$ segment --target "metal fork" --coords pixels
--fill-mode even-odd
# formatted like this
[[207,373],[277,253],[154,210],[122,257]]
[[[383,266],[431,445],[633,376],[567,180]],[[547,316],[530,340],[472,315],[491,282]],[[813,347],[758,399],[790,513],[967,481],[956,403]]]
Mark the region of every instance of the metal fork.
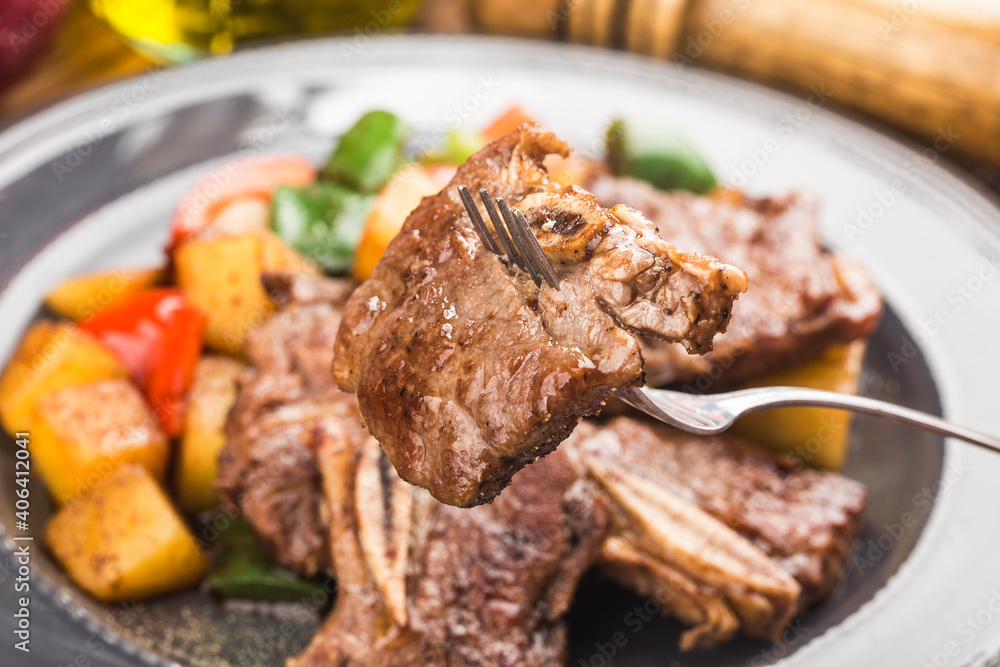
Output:
[[[685,431],[700,434],[712,434],[726,431],[738,418],[751,413],[780,407],[809,406],[842,409],[898,420],[1000,452],[1000,438],[950,423],[920,411],[865,397],[798,387],[763,387],[716,394],[700,395],[668,390],[641,387],[614,390],[615,395],[633,407],[663,422]],[[492,252],[506,259],[508,263],[529,274],[538,286],[543,282],[558,290],[559,278],[520,211],[509,207],[502,198],[492,199],[484,188],[479,193],[499,240],[498,244],[479,212],[470,192],[464,185],[458,185],[458,191],[481,242]]]

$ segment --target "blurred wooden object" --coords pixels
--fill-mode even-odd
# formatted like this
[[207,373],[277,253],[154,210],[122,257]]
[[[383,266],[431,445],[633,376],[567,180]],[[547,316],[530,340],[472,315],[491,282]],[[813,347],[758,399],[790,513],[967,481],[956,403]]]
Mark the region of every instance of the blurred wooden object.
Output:
[[[546,37],[554,37],[558,35],[558,27],[566,23],[568,15],[565,11],[561,11],[560,0],[470,0],[470,8],[478,22],[490,32],[523,36]],[[574,4],[587,3],[591,0],[568,0]],[[592,11],[586,11],[587,16],[591,15]]]
[[413,31],[442,34],[458,34],[471,32],[473,27],[469,13],[467,0],[424,0],[414,20]]
[[660,58],[669,58],[674,51],[674,45],[678,40],[682,26],[682,21],[688,0],[633,0],[628,6],[624,44],[629,51]]
[[[889,4],[872,0],[757,0],[742,2],[746,7],[704,50],[703,60],[717,66],[806,89],[824,86],[834,102],[856,107],[917,134],[939,151],[953,138],[959,151],[1000,165],[1000,21],[978,23],[968,18],[947,16],[916,1]],[[733,6],[732,0],[698,0],[693,3],[684,28],[686,35],[706,31],[722,10]]]
[[512,35],[562,39],[578,43],[615,48],[627,47],[630,51],[664,58],[672,52],[688,0],[628,0],[627,6],[620,0],[470,0],[470,8],[477,22],[489,32]]
[[[930,146],[950,129],[956,152],[983,160],[1000,167],[1000,11],[970,11],[964,2],[920,0],[426,0],[415,27],[424,32],[462,32],[470,29],[465,6],[488,32],[551,38],[623,49],[687,64],[711,66],[806,90],[822,86],[834,103],[855,107],[920,136]],[[130,49],[118,35],[90,13],[83,0],[73,0],[55,44],[22,80],[0,94],[0,119],[5,119],[55,99],[111,79],[142,71],[156,64]],[[995,181],[995,171],[983,177]]]
[[952,140],[956,151],[1000,166],[1000,12],[958,12],[957,5],[914,0],[599,0],[472,0],[473,15],[488,32],[565,38],[574,42],[617,47],[682,63],[711,66],[808,91],[821,88],[834,103],[855,107],[914,133],[939,151],[950,150]]

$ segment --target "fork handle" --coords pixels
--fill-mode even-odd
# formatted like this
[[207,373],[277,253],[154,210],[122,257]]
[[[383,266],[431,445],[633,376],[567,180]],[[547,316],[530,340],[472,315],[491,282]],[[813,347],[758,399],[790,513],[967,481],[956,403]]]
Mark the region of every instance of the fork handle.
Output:
[[980,446],[1000,452],[1000,438],[968,428],[950,423],[942,419],[920,411],[871,398],[813,389],[792,387],[766,387],[732,392],[716,397],[739,404],[734,416],[738,416],[773,408],[796,406],[808,406],[844,409],[891,419],[919,426],[946,436],[955,437]]

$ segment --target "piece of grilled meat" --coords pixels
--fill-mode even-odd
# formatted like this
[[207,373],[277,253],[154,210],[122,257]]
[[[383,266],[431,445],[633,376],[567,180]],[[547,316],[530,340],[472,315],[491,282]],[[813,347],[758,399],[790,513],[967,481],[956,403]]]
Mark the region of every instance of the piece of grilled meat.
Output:
[[662,611],[693,627],[682,634],[681,649],[708,648],[739,635],[776,640],[794,615],[830,591],[840,577],[865,500],[863,487],[834,473],[784,468],[780,461],[738,441],[720,437],[699,438],[641,420],[620,417],[605,425],[584,422],[556,452],[517,474],[508,490],[491,504],[465,510],[444,505],[397,477],[375,440],[347,420],[340,434],[329,430],[316,450],[323,479],[329,536],[339,587],[337,606],[305,652],[289,663],[293,667],[328,665],[550,665],[565,661],[565,631],[562,620],[581,574],[596,563],[607,576],[660,602]]
[[238,505],[255,530],[266,553],[275,562],[292,571],[311,576],[328,569],[330,563],[324,520],[320,512],[321,485],[314,448],[328,429],[339,430],[342,420],[359,420],[355,396],[339,390],[329,375],[334,339],[340,319],[340,310],[352,287],[351,283],[306,275],[278,274],[265,276],[265,288],[282,309],[249,335],[245,349],[251,366],[241,379],[238,397],[227,425],[227,443],[220,457],[216,485],[224,501]]
[[731,638],[736,634],[775,639],[795,613],[829,594],[840,578],[866,502],[866,492],[861,485],[834,473],[805,469],[792,469],[788,463],[730,436],[695,436],[649,421],[620,417],[605,424],[582,423],[561,448],[608,492],[615,514],[612,532],[603,547],[601,561],[603,573],[643,595],[656,597],[665,611],[694,626],[682,636],[682,648],[706,648]]
[[[528,124],[474,154],[440,194],[426,198],[410,215],[372,274],[347,302],[336,344],[334,377],[341,388],[357,393],[364,420],[403,479],[429,490],[435,499],[467,508],[494,499],[520,468],[552,451],[584,416],[597,412],[612,390],[643,383],[642,359],[635,333],[677,341],[696,353],[709,351],[713,335],[725,329],[735,298],[747,288],[742,271],[707,257],[683,253],[661,239],[653,225],[628,207],[602,208],[590,194],[576,188],[560,188],[549,181],[542,163],[547,154],[567,154],[567,146],[550,133]],[[457,184],[488,191],[522,211],[561,278],[560,289],[536,285],[482,245],[456,191]]]
[[862,487],[833,473],[794,469],[734,438],[693,436],[641,420],[623,417],[604,424],[584,421],[559,450],[516,475],[510,488],[491,505],[465,510],[440,504],[423,491],[401,480],[360,422],[352,396],[334,389],[322,368],[329,368],[345,283],[305,277],[269,276],[267,282],[281,309],[249,338],[248,352],[253,369],[242,382],[222,463],[224,495],[242,506],[273,560],[300,572],[335,571],[340,585],[336,610],[295,665],[552,664],[565,658],[565,630],[561,619],[581,572],[596,564],[610,577],[660,602],[663,612],[693,626],[682,638],[683,648],[709,647],[739,634],[774,638],[792,614],[828,594],[840,577],[865,498]]
[[334,610],[303,654],[289,662],[290,667],[441,665],[544,666],[566,663],[566,627],[563,619],[580,576],[597,558],[609,519],[608,505],[593,483],[580,479],[558,452],[520,474],[506,493],[490,505],[464,510],[444,505],[397,477],[374,439],[349,435],[329,439],[320,446],[319,455],[330,522],[330,542],[338,578],[338,597]]
[[690,356],[681,346],[647,338],[642,341],[648,386],[676,383],[689,384],[701,391],[729,388],[762,372],[801,363],[816,356],[833,343],[844,343],[870,335],[882,311],[881,296],[862,269],[820,247],[817,201],[800,193],[778,198],[751,199],[735,191],[720,191],[706,198],[679,192],[665,193],[637,180],[611,177],[592,168],[585,183],[601,203],[624,203],[639,210],[657,225],[664,238],[681,247],[709,254],[745,269],[753,287],[740,299],[739,307],[726,332],[715,339],[714,351],[702,356]]

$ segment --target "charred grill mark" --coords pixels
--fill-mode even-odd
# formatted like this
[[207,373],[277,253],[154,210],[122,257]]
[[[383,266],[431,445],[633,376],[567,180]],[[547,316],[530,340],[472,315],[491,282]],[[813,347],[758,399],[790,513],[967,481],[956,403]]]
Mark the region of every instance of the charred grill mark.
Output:
[[588,224],[583,214],[570,212],[550,207],[542,207],[535,214],[535,223],[531,226],[539,226],[544,232],[567,236],[572,236]]

